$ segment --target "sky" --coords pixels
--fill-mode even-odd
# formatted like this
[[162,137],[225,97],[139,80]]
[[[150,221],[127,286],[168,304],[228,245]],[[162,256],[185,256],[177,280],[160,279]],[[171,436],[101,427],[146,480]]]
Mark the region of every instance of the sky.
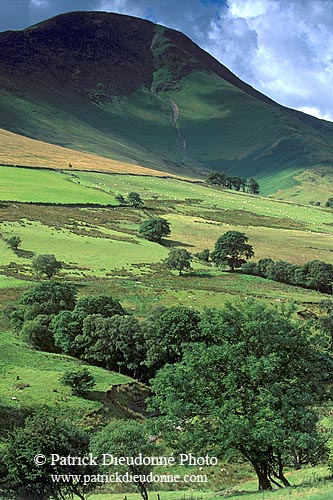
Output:
[[63,12],[79,10],[101,10],[138,16],[181,31],[206,50],[243,80],[281,104],[333,122],[333,0],[0,0],[0,31],[12,29],[23,29],[35,23]]

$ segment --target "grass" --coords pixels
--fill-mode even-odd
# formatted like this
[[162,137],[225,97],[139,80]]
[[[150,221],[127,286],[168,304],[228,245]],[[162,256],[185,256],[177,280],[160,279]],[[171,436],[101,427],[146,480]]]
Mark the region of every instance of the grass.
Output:
[[[58,259],[62,261],[73,270],[73,273],[81,275],[105,276],[113,270],[127,269],[133,265],[157,262],[167,256],[167,249],[148,241],[133,236],[130,241],[120,241],[113,238],[115,232],[104,230],[101,237],[89,236],[89,230],[84,234],[76,234],[65,228],[55,229],[36,221],[28,221],[2,223],[0,227],[3,235],[8,237],[12,234],[18,235],[22,241],[22,248],[34,254],[42,253],[49,254],[55,254]],[[4,242],[0,242],[0,246],[4,248],[4,253],[0,259],[0,264],[7,265],[13,258],[13,252],[7,248]],[[20,264],[29,264],[30,260],[19,258],[14,259]]]
[[[168,491],[162,490],[149,492],[149,499],[156,500],[160,494],[160,500],[218,500],[222,498],[226,498],[234,500],[253,500],[258,499],[263,500],[284,499],[299,500],[331,500],[331,496],[333,489],[332,480],[328,478],[328,469],[322,466],[318,466],[314,468],[305,468],[299,471],[290,471],[287,475],[293,486],[290,488],[266,492],[257,492],[258,486],[257,479],[252,476],[250,479],[246,479],[246,475],[247,469],[241,464],[240,470],[244,469],[244,478],[239,482],[236,475],[231,478],[217,479],[211,476],[211,481],[203,490],[196,488],[174,491]],[[92,500],[124,500],[125,493],[92,494]],[[140,500],[140,495],[134,492],[126,493],[127,500]],[[231,466],[226,465],[227,469]]]
[[[176,179],[88,172],[62,173],[40,170],[15,169],[16,175],[22,175],[21,182],[16,183],[16,197],[27,197],[31,203],[2,202],[0,209],[0,268],[1,308],[18,301],[23,290],[35,284],[37,278],[31,274],[30,261],[37,253],[54,253],[65,265],[58,278],[77,284],[79,296],[101,293],[109,294],[121,302],[127,311],[142,319],[156,306],[174,306],[180,304],[190,308],[219,307],[227,301],[244,301],[250,296],[266,302],[296,302],[299,310],[317,309],[317,303],[326,296],[317,292],[238,273],[225,272],[197,261],[193,261],[193,270],[182,277],[166,269],[161,262],[172,247],[184,247],[193,253],[208,247],[212,249],[217,238],[225,231],[233,229],[246,232],[258,258],[269,257],[300,263],[317,258],[332,263],[333,212],[325,209],[216,189],[200,184],[186,182]],[[86,427],[96,426],[113,418],[138,416],[130,405],[134,398],[132,379],[91,366],[97,385],[85,399],[72,396],[69,389],[60,385],[59,378],[64,371],[78,366],[79,361],[66,356],[36,352],[14,335],[5,332],[0,335],[1,378],[0,382],[1,406],[11,415],[48,406]],[[202,489],[197,487],[186,491],[160,491],[160,500],[217,500],[223,491],[230,499],[255,499],[257,484],[248,468],[242,466],[239,471],[234,468],[228,477],[222,478],[220,470],[210,476],[211,482]],[[312,500],[329,498],[330,482],[321,480],[328,472],[320,468],[291,475],[294,487],[288,490],[259,494],[260,499],[286,498]],[[171,234],[161,245],[139,238],[138,228],[141,221],[155,214],[164,217],[171,223]],[[117,192],[126,195],[131,191],[138,191],[146,203],[141,210],[121,206],[91,207],[92,200],[107,198],[113,200]],[[49,206],[33,203],[42,193],[38,186],[46,186],[45,196],[60,201],[82,199],[83,206],[61,205]],[[104,399],[106,390],[114,383],[123,383],[124,390],[120,400],[109,404]],[[93,496],[93,500],[123,500],[124,494],[101,493]],[[20,236],[22,243],[15,253],[5,242],[12,235]],[[9,188],[15,179],[2,175]],[[139,496],[128,492],[127,500],[136,500]],[[157,491],[149,495],[156,500]]]
[[123,173],[128,173],[152,175],[165,175],[162,172],[137,165],[114,160],[86,152],[82,152],[41,141],[10,132],[6,130],[0,129],[0,164],[9,165],[17,165],[37,167],[45,167],[57,169],[68,169],[70,162],[73,169],[90,170]]
[[[77,368],[81,363],[77,360],[68,356],[35,351],[17,337],[10,333],[0,332],[1,377],[0,382],[1,405],[11,410],[26,411],[37,410],[41,411],[42,407],[56,408],[64,414],[69,414],[73,420],[83,419],[94,413],[101,411],[105,405],[103,399],[106,391],[114,384],[127,384],[133,381],[128,377],[93,366],[88,367],[96,381],[96,385],[86,398],[78,397],[72,395],[69,388],[61,385],[59,379],[64,372]],[[111,409],[108,415],[112,415]]]
[[[34,184],[45,184],[44,175],[50,175],[50,192],[54,188],[54,196],[63,201],[65,197],[63,186],[74,191],[78,188],[87,207],[63,206],[48,207],[41,205],[13,203],[4,203],[0,211],[0,266],[2,274],[14,280],[35,279],[31,272],[31,259],[38,253],[52,253],[66,265],[59,277],[84,284],[83,293],[106,290],[120,300],[131,310],[141,316],[158,304],[169,306],[175,303],[200,308],[219,305],[226,300],[251,296],[266,300],[296,301],[303,309],[307,303],[315,304],[324,297],[316,292],[235,273],[227,273],[194,261],[194,271],[181,278],[163,268],[161,263],[172,246],[186,247],[192,253],[213,247],[217,238],[226,231],[234,229],[245,232],[255,251],[255,259],[270,257],[300,264],[314,259],[333,262],[332,241],[332,210],[278,201],[267,198],[217,189],[201,184],[184,182],[176,179],[126,175],[110,175],[99,173],[77,172],[74,177],[67,173],[14,169],[22,175],[22,183],[17,185],[18,194],[23,193],[25,179],[30,180],[30,188],[26,190],[32,202],[38,195],[38,189],[34,190]],[[153,215],[165,216],[171,225],[171,236],[160,245],[139,238],[138,228],[141,221]],[[94,197],[105,196],[113,200],[117,193],[127,194],[131,191],[138,191],[145,202],[145,209],[139,210],[123,207],[92,208],[88,205]],[[18,252],[11,250],[4,241],[13,235],[21,236],[22,242]]]

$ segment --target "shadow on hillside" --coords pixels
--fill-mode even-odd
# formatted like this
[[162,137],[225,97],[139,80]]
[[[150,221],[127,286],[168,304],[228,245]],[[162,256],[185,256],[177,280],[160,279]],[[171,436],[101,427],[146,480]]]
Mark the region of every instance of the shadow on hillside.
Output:
[[21,249],[17,249],[13,251],[15,253],[17,257],[21,258],[30,259],[34,257],[34,252]]
[[168,239],[169,240],[162,240],[162,242],[163,246],[168,247],[172,247],[176,246],[183,247],[194,247],[194,245],[184,243],[176,240],[172,240]]

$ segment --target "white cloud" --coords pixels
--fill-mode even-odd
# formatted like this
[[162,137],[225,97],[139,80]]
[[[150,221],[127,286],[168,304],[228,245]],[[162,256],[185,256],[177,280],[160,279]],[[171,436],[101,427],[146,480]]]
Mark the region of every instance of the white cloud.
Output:
[[303,106],[304,107],[296,108],[300,111],[314,116],[318,118],[330,121],[333,121],[333,114],[329,113],[327,113],[323,115],[321,114],[319,109],[315,107]]
[[240,77],[273,99],[285,105],[299,109],[307,109],[310,114],[331,120],[333,115],[333,96],[331,92],[333,85],[333,3],[329,0],[229,0],[229,11],[222,10],[219,21],[212,21],[208,42],[205,44],[205,48]]
[[50,3],[49,0],[30,0],[30,3],[32,7],[40,7],[45,8],[49,7]]

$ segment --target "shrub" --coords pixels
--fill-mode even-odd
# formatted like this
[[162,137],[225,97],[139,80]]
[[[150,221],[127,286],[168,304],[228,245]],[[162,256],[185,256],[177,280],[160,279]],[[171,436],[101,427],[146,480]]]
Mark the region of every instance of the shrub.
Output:
[[60,379],[60,383],[63,385],[68,386],[72,388],[72,393],[79,396],[83,395],[90,389],[96,385],[95,380],[93,376],[87,368],[83,367],[73,371],[66,372]]

